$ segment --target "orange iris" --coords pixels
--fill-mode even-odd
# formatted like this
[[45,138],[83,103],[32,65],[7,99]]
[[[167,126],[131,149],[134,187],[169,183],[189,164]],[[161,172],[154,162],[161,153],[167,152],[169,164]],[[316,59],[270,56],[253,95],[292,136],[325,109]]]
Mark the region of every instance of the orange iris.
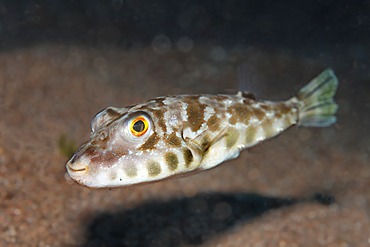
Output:
[[136,117],[131,123],[130,126],[130,130],[133,135],[138,137],[143,135],[147,132],[149,124],[147,119],[145,117],[141,116],[138,116],[140,117]]

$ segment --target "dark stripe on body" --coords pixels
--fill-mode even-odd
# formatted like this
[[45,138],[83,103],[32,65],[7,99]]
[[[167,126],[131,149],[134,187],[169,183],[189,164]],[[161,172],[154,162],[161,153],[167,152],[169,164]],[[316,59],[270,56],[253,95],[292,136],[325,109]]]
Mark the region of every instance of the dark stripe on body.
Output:
[[145,150],[149,150],[154,149],[156,145],[160,139],[160,137],[155,133],[153,133],[146,141],[146,142],[141,145],[138,149],[143,151]]
[[165,140],[166,144],[167,144],[172,147],[181,147],[181,138],[178,137],[174,131],[172,134],[168,135],[168,136]]
[[231,114],[229,121],[230,124],[235,125],[238,121],[247,125],[254,112],[250,109],[250,106],[242,104],[243,103],[237,103],[235,104],[230,106],[227,110],[227,112]]
[[184,101],[187,105],[186,114],[187,112],[187,122],[192,131],[196,131],[200,129],[201,125],[205,122],[204,119],[204,113],[206,106],[206,105],[199,102],[199,96],[191,96],[184,98]]

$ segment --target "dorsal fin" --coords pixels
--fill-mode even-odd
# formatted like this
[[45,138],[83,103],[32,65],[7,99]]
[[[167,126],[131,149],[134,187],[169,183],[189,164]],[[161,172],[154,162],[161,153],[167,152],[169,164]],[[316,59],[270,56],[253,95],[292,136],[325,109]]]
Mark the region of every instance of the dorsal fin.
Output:
[[256,99],[255,95],[249,92],[245,91],[238,91],[237,96],[238,96],[254,100],[256,100]]
[[245,91],[241,93],[243,94],[242,95],[243,97],[251,99],[256,100],[256,99],[255,95],[249,92]]

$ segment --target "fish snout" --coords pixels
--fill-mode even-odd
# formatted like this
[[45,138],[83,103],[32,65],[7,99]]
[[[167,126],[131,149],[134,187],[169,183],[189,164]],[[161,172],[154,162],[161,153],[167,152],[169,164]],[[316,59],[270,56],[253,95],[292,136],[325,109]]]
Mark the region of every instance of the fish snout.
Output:
[[88,168],[87,164],[84,162],[79,161],[81,160],[75,160],[73,156],[67,163],[66,166],[68,172],[71,176],[71,173],[77,174],[81,174],[81,175],[87,172]]

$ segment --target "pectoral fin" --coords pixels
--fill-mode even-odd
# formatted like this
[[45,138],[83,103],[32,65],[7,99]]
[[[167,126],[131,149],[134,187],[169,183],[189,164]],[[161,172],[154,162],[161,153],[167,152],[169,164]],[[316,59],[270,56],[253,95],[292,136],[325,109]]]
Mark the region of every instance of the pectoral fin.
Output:
[[187,146],[192,153],[194,157],[194,164],[197,168],[201,165],[204,158],[207,154],[208,151],[211,147],[213,145],[219,141],[224,137],[226,136],[226,135],[225,131],[221,131],[215,134],[212,134],[206,131],[205,131],[200,134],[194,138],[192,139],[188,137],[184,137],[184,140]]

